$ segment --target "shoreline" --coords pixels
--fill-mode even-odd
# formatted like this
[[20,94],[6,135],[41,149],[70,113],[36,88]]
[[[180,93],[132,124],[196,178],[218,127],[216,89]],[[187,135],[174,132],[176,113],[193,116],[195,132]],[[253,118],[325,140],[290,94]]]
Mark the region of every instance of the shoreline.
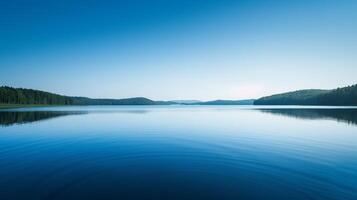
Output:
[[227,107],[231,106],[248,107],[256,109],[357,109],[357,106],[347,106],[325,105],[238,105],[240,104],[234,105],[223,104],[219,105],[220,104],[214,105],[206,105],[192,104],[194,105],[186,104],[182,104],[160,105],[143,105],[141,104],[137,105],[133,104],[127,105],[67,105],[35,104],[1,104],[0,102],[0,110],[23,108],[44,107],[66,107],[77,106],[81,107],[94,106],[104,106],[102,107],[109,106],[145,106],[143,107],[150,106],[148,107],[154,106],[152,107],[168,106],[197,107],[204,106],[202,107],[213,106],[220,106]]

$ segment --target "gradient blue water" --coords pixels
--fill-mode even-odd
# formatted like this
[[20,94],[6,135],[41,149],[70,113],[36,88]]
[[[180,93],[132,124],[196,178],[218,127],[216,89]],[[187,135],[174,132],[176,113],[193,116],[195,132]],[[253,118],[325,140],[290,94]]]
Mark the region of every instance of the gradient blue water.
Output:
[[[0,127],[0,200],[29,199],[77,199],[274,199],[341,199],[353,200],[357,198],[357,108],[340,109],[329,107],[285,107],[217,106],[121,106],[89,106],[87,107],[58,107],[15,109],[0,112],[2,123]],[[22,120],[34,113],[38,116],[31,120]],[[46,118],[41,116],[46,112]]]

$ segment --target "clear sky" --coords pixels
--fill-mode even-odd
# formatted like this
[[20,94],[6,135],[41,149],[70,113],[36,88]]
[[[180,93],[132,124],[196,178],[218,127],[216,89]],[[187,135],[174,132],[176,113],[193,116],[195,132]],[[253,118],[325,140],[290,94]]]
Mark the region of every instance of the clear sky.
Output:
[[283,0],[279,1],[259,0],[234,1],[218,0],[167,0],[163,1],[151,0],[108,1],[104,0],[63,0],[59,1],[45,0],[0,0],[0,85],[38,89],[67,95],[84,96],[102,98],[120,98],[142,96],[157,100],[190,99],[208,100],[215,99],[234,99],[255,98],[274,93],[307,88],[333,88],[357,83],[357,0]]

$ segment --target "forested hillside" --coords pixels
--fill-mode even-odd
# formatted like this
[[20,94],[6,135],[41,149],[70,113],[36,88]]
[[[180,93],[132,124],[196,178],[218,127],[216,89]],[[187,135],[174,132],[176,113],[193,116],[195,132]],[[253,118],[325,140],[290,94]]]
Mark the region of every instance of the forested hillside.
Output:
[[254,105],[340,105],[340,106],[344,105],[348,106],[357,105],[357,84],[350,86],[344,87],[331,90],[303,90],[285,93],[270,96],[261,98],[254,101]]
[[48,105],[46,104],[53,105],[68,105],[73,104],[73,102],[72,98],[56,94],[41,91],[37,90],[18,88],[14,88],[5,86],[1,87],[0,88],[0,103],[5,104],[43,104]]
[[83,97],[74,97],[64,96],[47,92],[36,90],[19,88],[15,88],[4,86],[0,88],[0,104],[20,104],[43,105],[163,105],[172,104],[172,102],[159,101],[155,101],[142,97],[131,98],[123,99],[94,99]]
[[355,85],[349,86],[332,90],[326,94],[320,95],[316,98],[318,103],[322,105],[353,105],[357,106],[357,84]]

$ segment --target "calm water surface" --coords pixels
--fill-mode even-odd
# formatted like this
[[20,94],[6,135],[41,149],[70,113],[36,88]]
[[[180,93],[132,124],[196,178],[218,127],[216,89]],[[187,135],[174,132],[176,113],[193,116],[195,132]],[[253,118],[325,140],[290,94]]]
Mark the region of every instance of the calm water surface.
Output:
[[299,200],[312,199],[357,200],[357,108],[313,107],[194,106],[89,106],[87,107],[56,107],[3,110],[0,113],[0,200],[25,200],[59,199],[63,200],[94,199],[226,199],[280,199]]

